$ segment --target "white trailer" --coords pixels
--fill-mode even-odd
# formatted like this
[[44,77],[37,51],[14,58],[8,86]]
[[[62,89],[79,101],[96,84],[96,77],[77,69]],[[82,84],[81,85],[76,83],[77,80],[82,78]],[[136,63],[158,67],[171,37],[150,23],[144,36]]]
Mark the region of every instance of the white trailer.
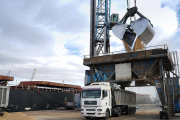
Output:
[[9,97],[10,87],[8,86],[0,86],[0,108],[7,108],[9,101]]
[[124,90],[121,90],[117,84],[113,83],[110,84],[109,82],[95,82],[97,83],[93,83],[88,86],[83,87],[81,97],[81,115],[85,117],[87,118],[85,119],[89,119],[92,117],[103,117],[107,119],[110,117],[108,116],[117,116],[117,117],[121,116],[121,113],[124,112],[127,114],[134,114],[136,111],[136,94],[133,92],[128,91]]

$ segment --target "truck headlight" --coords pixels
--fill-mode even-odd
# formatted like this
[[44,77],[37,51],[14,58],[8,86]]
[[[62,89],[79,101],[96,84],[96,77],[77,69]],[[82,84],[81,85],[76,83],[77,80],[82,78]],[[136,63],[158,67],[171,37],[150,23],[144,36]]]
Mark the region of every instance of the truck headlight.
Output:
[[97,111],[102,111],[102,109],[97,109]]
[[84,111],[84,109],[81,109],[81,111]]

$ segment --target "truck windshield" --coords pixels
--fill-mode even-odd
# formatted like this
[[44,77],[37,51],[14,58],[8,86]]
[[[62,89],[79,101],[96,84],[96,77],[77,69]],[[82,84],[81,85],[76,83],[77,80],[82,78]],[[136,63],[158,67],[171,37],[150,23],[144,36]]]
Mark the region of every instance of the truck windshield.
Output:
[[93,88],[95,89],[83,89],[82,92],[82,98],[100,98],[101,96],[101,89],[97,89]]

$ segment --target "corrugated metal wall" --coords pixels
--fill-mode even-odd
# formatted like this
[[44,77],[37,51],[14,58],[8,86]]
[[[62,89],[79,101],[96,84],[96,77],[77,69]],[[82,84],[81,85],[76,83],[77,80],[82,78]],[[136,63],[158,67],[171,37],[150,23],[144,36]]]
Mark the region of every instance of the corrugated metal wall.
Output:
[[[26,107],[27,108],[31,108],[33,110],[42,110],[55,109],[59,107],[63,107],[63,105],[58,102],[54,101],[56,100],[60,101],[64,103],[64,100],[67,96],[67,101],[73,101],[73,93],[58,92],[44,91],[40,91],[42,92],[40,93],[39,92],[31,90],[30,90],[12,89],[10,91],[9,100],[9,104],[8,109],[11,111],[24,111]],[[45,94],[55,99],[55,100],[52,99],[42,94],[41,93],[44,93]]]

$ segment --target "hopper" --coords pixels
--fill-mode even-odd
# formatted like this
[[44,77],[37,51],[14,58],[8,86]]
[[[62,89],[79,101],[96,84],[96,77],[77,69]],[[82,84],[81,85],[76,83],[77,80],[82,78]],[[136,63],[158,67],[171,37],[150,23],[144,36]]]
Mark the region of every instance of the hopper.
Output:
[[140,39],[140,40],[144,42],[145,45],[146,43],[146,45],[153,39],[155,32],[153,28],[148,19],[143,18],[139,18],[138,20],[131,22],[131,27],[132,27],[134,31]]
[[116,25],[112,27],[112,31],[115,36],[120,39],[127,43],[127,46],[128,44],[131,48],[132,46],[136,36],[136,34],[128,28],[128,25],[120,23],[116,24]]

